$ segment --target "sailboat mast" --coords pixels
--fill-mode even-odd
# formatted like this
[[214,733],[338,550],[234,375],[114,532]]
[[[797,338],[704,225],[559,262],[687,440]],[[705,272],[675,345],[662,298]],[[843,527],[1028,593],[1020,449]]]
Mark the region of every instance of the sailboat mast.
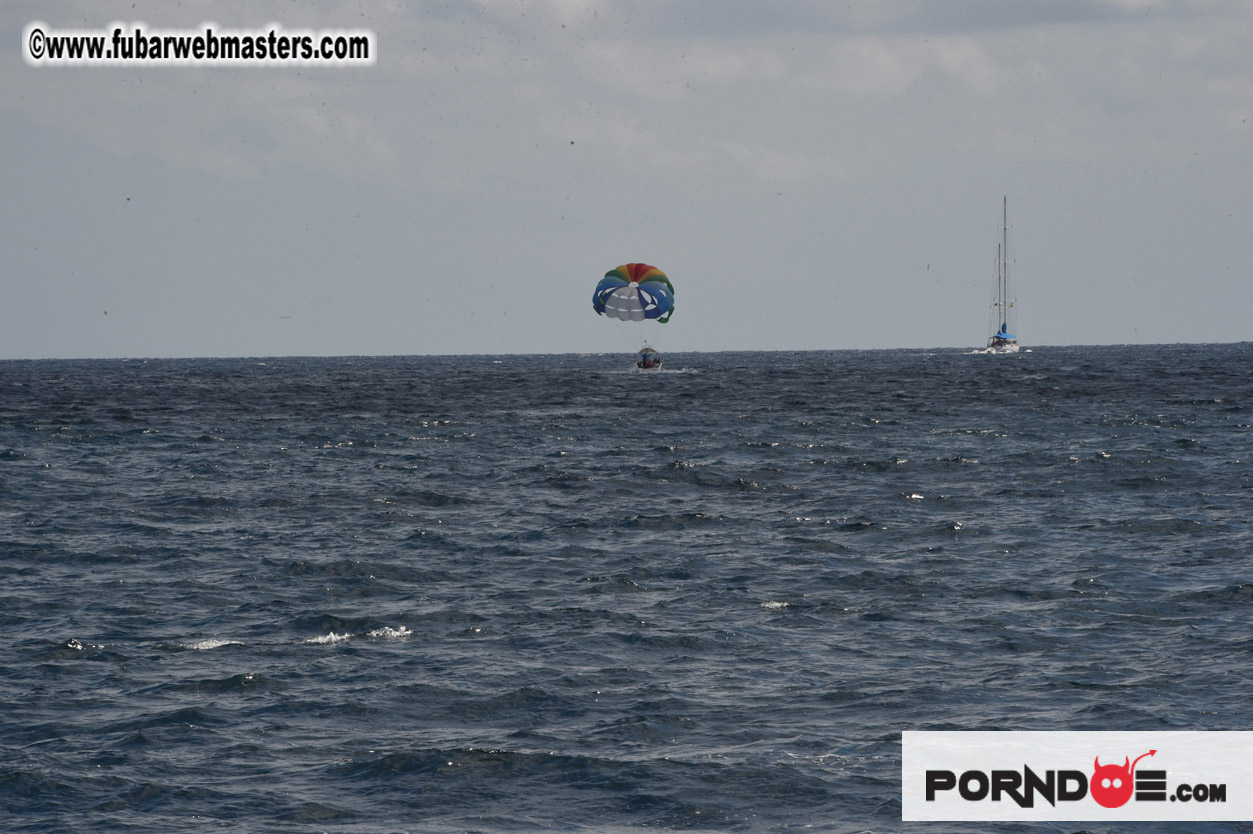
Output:
[[997,319],[995,323],[997,330],[993,332],[998,332],[1003,318],[1002,302],[1003,298],[1003,263],[1002,244],[998,242],[996,263],[997,277],[997,282],[995,302],[996,316]]
[[1007,195],[1003,195],[1003,237],[1001,247],[1001,273],[999,300],[1001,324],[1005,325],[1008,301],[1007,272],[1008,260],[1007,226]]

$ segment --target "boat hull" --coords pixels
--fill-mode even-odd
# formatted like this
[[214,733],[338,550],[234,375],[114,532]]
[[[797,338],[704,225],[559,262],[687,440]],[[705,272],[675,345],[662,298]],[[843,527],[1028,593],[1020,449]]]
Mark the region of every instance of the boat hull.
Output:
[[651,370],[660,370],[662,363],[662,357],[660,353],[650,347],[646,343],[637,355],[636,368],[642,371]]

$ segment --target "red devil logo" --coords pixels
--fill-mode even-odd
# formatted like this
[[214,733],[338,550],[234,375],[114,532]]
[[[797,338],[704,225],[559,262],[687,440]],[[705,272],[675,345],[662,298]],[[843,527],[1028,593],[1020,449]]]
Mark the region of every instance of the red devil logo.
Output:
[[1089,783],[1091,796],[1101,806],[1107,808],[1118,808],[1125,804],[1130,798],[1133,792],[1133,773],[1135,765],[1146,756],[1153,756],[1157,750],[1152,750],[1140,756],[1132,763],[1127,756],[1123,767],[1115,764],[1101,765],[1098,756],[1094,758],[1095,770]]

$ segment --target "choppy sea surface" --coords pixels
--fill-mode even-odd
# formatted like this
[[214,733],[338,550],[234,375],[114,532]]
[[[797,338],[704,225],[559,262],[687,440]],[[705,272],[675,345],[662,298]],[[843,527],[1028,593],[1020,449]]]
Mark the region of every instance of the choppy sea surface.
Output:
[[[671,354],[662,373],[636,373],[629,355],[0,362],[0,830],[7,832],[483,832],[667,830],[751,831],[1148,831],[1151,825],[901,823],[901,731],[956,729],[1055,730],[1253,730],[1253,344],[1040,348],[1011,357],[951,351]],[[1188,831],[1249,831],[1245,823],[1211,823]]]

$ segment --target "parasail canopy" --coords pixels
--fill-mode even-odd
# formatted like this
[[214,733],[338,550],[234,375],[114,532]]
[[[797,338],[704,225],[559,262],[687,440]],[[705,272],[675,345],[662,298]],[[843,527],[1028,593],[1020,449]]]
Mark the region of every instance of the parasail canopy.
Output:
[[593,298],[593,307],[597,313],[626,321],[640,321],[652,319],[664,324],[668,321],[674,309],[674,288],[667,276],[656,267],[642,263],[629,263],[618,267],[606,273],[597,286]]

